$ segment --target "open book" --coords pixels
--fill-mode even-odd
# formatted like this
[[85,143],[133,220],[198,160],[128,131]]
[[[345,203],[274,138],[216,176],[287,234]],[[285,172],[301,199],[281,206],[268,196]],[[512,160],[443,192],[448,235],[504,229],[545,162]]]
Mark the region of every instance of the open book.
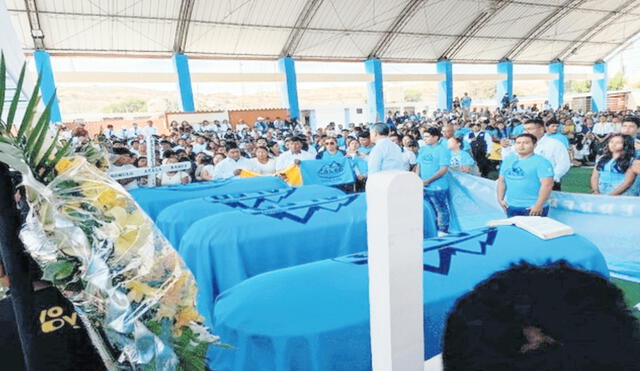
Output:
[[570,235],[574,233],[573,229],[569,226],[548,217],[532,216],[517,216],[509,218],[491,221],[486,224],[489,226],[514,225],[527,231],[535,235],[540,238],[545,240],[567,235]]

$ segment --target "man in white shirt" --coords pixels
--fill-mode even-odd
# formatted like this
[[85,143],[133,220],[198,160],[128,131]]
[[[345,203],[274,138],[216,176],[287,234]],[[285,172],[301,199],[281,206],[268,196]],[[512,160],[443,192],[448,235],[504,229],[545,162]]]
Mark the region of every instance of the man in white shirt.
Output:
[[240,174],[241,169],[249,169],[252,165],[249,159],[242,157],[240,150],[235,143],[232,143],[227,146],[227,157],[215,166],[213,176],[214,180],[231,178]]
[[193,145],[192,149],[193,153],[197,155],[198,154],[206,149],[207,145],[206,141],[204,137],[200,135],[196,135],[196,141]]
[[289,150],[286,151],[279,155],[276,161],[276,171],[281,171],[294,164],[298,165],[301,161],[308,160],[312,160],[316,157],[306,151],[302,150],[302,142],[301,138],[297,137],[292,137],[289,142]]
[[389,127],[383,123],[375,123],[371,129],[371,141],[376,144],[371,151],[368,158],[368,176],[377,172],[391,170],[404,170],[404,163],[402,153],[400,147],[388,138],[389,132]]
[[129,131],[128,129],[130,139],[131,138],[135,138],[142,134],[142,130],[138,127],[138,124],[134,122],[133,124],[132,122],[132,127]]
[[108,139],[110,139],[114,136],[116,135],[113,125],[109,124],[102,134]]
[[147,121],[147,125],[146,127],[142,129],[142,133],[145,137],[145,138],[150,136],[153,135],[157,135],[157,129],[152,125],[154,125],[153,121],[149,120]]
[[413,139],[410,135],[406,135],[402,137],[402,145],[401,149],[403,157],[403,163],[404,161],[403,169],[406,171],[410,171],[416,164],[416,155],[411,148],[411,146],[413,143]]
[[130,136],[129,131],[126,127],[123,127],[119,130],[118,137],[119,138],[126,141],[129,137]]

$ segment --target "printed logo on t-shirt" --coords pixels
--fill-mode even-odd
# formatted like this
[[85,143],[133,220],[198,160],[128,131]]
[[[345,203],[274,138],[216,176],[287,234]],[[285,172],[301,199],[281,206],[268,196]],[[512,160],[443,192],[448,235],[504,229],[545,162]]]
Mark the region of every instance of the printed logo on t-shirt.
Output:
[[433,155],[431,154],[427,154],[423,156],[422,157],[423,161],[425,162],[429,162],[433,161]]
[[514,162],[511,166],[506,169],[505,173],[506,177],[507,177],[511,179],[523,179],[526,175],[524,170],[521,168],[517,162]]
[[43,333],[50,333],[58,330],[66,325],[72,326],[75,329],[80,329],[80,327],[77,323],[77,313],[73,312],[70,316],[64,315],[64,311],[62,307],[58,306],[54,306],[50,308],[42,310],[39,317],[39,320],[41,324],[41,329]]

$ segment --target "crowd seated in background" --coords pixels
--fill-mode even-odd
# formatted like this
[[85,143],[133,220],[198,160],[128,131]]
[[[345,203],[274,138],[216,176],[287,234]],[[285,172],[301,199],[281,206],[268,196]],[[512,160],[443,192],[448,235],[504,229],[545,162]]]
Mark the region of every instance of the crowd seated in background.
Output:
[[[526,132],[537,137],[535,152],[550,161],[553,167],[554,190],[560,190],[563,177],[572,166],[595,166],[591,184],[594,194],[639,195],[640,185],[635,180],[640,171],[639,111],[601,112],[596,113],[571,110],[568,106],[553,111],[546,102],[540,110],[536,104],[528,107],[510,102],[495,110],[471,108],[471,99],[465,94],[452,111],[437,110],[412,113],[388,112],[385,122],[390,128],[389,139],[401,148],[404,170],[420,170],[424,181],[434,182],[438,188],[446,189],[446,177],[428,180],[434,175],[423,172],[434,152],[448,158],[447,168],[497,179],[504,158],[516,154],[514,147],[516,137]],[[295,120],[272,119],[259,117],[252,126],[242,121],[235,123],[217,120],[189,123],[172,121],[169,126],[171,134],[158,136],[152,121],[115,131],[110,125],[94,138],[90,138],[86,129],[81,125],[72,132],[65,131],[62,136],[78,145],[93,139],[101,140],[113,155],[113,170],[188,161],[192,163],[191,170],[159,175],[159,183],[163,185],[215,180],[236,176],[244,169],[263,175],[272,175],[303,160],[348,157],[353,165],[366,160],[374,147],[371,140],[370,125],[362,123],[336,124],[332,122],[314,129]],[[146,139],[150,134],[157,137],[156,164],[148,164]],[[367,174],[366,166],[353,166],[358,185],[355,189],[362,190]],[[146,186],[146,179],[121,181],[127,189]],[[428,143],[435,135],[437,143]]]

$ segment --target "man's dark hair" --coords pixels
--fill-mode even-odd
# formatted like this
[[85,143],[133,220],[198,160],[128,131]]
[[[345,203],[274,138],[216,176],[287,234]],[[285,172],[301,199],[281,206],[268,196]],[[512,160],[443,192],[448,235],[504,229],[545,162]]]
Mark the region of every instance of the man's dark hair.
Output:
[[575,269],[563,260],[543,267],[533,266],[527,263],[521,263],[496,274],[476,286],[473,291],[458,300],[447,321],[443,347],[443,363],[445,371],[470,370],[507,370],[530,371],[569,370],[581,371],[620,370],[639,370],[638,357],[640,350],[640,327],[625,303],[622,292],[615,285],[599,275]]
[[371,128],[371,130],[376,132],[377,134],[385,136],[389,135],[389,127],[387,124],[383,123],[375,123]]
[[118,155],[127,155],[132,156],[132,154],[130,150],[126,148],[122,147],[118,148],[113,148],[112,150],[113,154]]
[[561,124],[554,118],[552,118],[548,120],[545,124],[546,127],[553,125],[557,125]]
[[529,118],[524,122],[525,126],[527,124],[534,124],[545,127],[544,126],[544,121],[538,118]]
[[636,126],[636,127],[640,128],[640,118],[636,117],[638,116],[631,115],[629,115],[624,117],[623,122],[633,122]]
[[435,127],[429,127],[428,129],[427,127],[426,133],[427,133],[432,136],[436,136],[440,138],[442,137],[442,134],[440,129]]
[[533,135],[528,133],[524,133],[519,135],[515,137],[516,141],[518,138],[525,137],[531,139],[534,145],[536,144],[538,139]]
[[370,132],[367,130],[363,131],[362,131],[356,136],[359,138],[370,138]]
[[230,149],[235,149],[239,148],[236,142],[231,141],[227,143],[225,147],[227,151],[232,150]]

